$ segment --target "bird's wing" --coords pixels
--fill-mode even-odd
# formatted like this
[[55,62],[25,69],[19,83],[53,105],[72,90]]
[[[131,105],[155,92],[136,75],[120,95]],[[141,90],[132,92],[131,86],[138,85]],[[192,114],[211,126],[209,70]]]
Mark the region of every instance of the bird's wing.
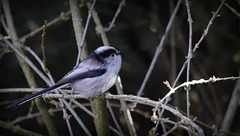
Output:
[[74,69],[67,74],[60,80],[56,83],[59,84],[70,83],[76,81],[76,80],[80,80],[82,79],[95,77],[100,76],[106,72],[106,69],[103,68],[99,69],[92,69],[80,68],[76,68]]
[[73,81],[80,80],[86,78],[90,78],[102,75],[103,74],[106,72],[106,69],[96,69],[90,70],[83,68],[76,68],[71,71],[60,80],[54,85],[39,92],[35,93],[20,100],[8,106],[7,105],[7,109],[15,109],[22,105],[23,104],[36,98],[46,93],[56,89],[62,88],[66,86],[70,83],[75,82]]

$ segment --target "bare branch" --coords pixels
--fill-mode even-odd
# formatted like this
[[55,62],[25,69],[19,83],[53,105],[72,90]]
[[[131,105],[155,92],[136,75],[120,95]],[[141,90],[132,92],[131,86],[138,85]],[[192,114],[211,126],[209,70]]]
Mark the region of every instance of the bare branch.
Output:
[[225,2],[225,0],[223,0],[219,7],[218,8],[216,12],[213,12],[213,15],[211,19],[210,19],[208,24],[202,35],[200,39],[195,45],[195,46],[193,50],[193,54],[197,49],[198,47],[199,49],[199,46],[205,37],[208,33],[210,28],[213,23],[214,20],[218,17],[219,17],[219,13],[223,6]]
[[114,122],[117,128],[121,134],[122,136],[123,134],[123,132],[115,116],[111,106],[110,105],[109,101],[107,99],[106,103],[107,101],[107,106],[111,115]]
[[161,100],[162,103],[167,97],[169,97],[171,94],[176,93],[174,92],[180,88],[187,87],[187,86],[200,84],[213,83],[220,81],[231,80],[236,80],[240,79],[240,77],[229,77],[221,78],[217,78],[214,76],[212,77],[211,77],[207,80],[202,79],[189,81],[190,82],[185,82],[178,86],[174,88],[171,87],[168,81],[165,81],[164,83],[170,90]]

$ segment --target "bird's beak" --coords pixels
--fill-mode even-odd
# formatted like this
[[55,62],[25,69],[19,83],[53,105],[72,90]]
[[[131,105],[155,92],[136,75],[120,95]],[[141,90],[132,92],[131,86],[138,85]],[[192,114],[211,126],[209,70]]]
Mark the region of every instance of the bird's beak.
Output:
[[116,55],[117,53],[117,55],[121,55],[121,51],[117,51]]

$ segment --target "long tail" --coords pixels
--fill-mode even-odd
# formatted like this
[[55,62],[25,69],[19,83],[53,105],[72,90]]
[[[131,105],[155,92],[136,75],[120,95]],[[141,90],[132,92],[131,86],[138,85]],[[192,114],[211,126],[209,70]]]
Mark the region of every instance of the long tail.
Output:
[[67,84],[55,84],[55,85],[45,89],[39,92],[33,94],[22,99],[18,101],[13,103],[6,107],[6,109],[10,109],[14,110],[16,109],[25,103],[34,99],[46,93],[56,89],[61,88],[65,86],[67,86]]

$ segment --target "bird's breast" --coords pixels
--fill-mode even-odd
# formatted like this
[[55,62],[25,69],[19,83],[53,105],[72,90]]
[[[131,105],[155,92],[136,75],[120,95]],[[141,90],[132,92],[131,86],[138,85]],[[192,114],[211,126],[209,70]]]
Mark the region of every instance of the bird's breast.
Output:
[[83,79],[75,82],[74,83],[73,82],[71,86],[74,91],[78,93],[84,97],[94,97],[104,93],[105,92],[109,89],[115,84],[117,75],[113,73],[109,72],[107,72],[102,75],[97,77]]

